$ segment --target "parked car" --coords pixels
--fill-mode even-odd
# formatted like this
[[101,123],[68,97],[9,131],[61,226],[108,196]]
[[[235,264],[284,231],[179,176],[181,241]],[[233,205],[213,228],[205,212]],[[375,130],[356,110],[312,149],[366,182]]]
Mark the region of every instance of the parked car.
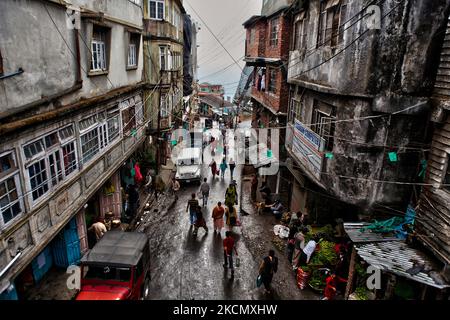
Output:
[[108,231],[95,246],[82,257],[81,262],[81,285],[80,290],[76,296],[76,300],[129,300],[148,299],[150,291],[150,252],[149,241],[147,235],[143,233],[134,232]]
[[195,181],[199,183],[201,180],[202,156],[202,148],[183,148],[177,158],[176,164],[176,168],[177,168],[175,177],[178,181],[183,182],[189,183]]

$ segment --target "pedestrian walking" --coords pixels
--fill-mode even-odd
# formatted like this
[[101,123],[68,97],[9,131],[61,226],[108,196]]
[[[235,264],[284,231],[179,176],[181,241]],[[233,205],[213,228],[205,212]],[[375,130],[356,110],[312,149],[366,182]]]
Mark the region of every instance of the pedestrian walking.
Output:
[[139,206],[139,194],[136,189],[134,185],[128,185],[127,191],[126,191],[128,195],[128,212],[125,214],[132,219],[134,218],[137,212],[137,210]]
[[212,215],[214,228],[214,232],[216,232],[217,229],[217,233],[220,234],[222,229],[224,226],[224,221],[223,217],[225,212],[225,210],[222,206],[222,202],[218,202],[217,206],[213,208]]
[[226,168],[227,170],[228,166],[226,162],[226,160],[224,157],[220,165],[221,174],[221,178],[224,179]]
[[229,230],[232,230],[235,225],[236,225],[237,219],[237,212],[236,208],[232,205],[230,205],[225,209],[226,223],[227,225]]
[[197,199],[196,198],[196,194],[194,193],[192,193],[191,198],[188,202],[186,210],[187,213],[189,209],[190,217],[190,221],[192,227],[195,224],[196,220],[196,210],[199,205],[199,203]]
[[172,194],[175,198],[175,201],[178,200],[178,192],[180,189],[180,185],[179,181],[174,178],[172,180],[172,184],[171,191],[172,189]]
[[211,156],[215,157],[215,151],[217,147],[218,142],[216,138],[215,137],[211,137],[210,148],[211,146]]
[[209,166],[211,168],[212,176],[213,174],[213,179],[214,181],[215,177],[218,173],[217,164],[214,159],[213,159]]
[[201,194],[203,199],[203,207],[208,205],[207,204],[210,190],[210,187],[208,183],[207,182],[207,178],[204,178],[204,180],[200,187]]
[[264,258],[260,266],[259,271],[259,275],[260,275],[265,288],[265,293],[269,293],[272,291],[270,285],[272,281],[274,273],[276,273],[278,269],[278,259],[275,255],[275,251],[271,249],[268,256]]
[[236,251],[235,241],[232,236],[232,233],[229,231],[226,232],[226,237],[223,241],[224,255],[224,262],[223,266],[224,268],[228,268],[228,266],[231,270],[232,274],[234,273],[233,258],[233,251],[235,252],[236,256],[238,256],[237,249]]
[[194,226],[193,236],[197,236],[199,227],[200,228],[204,228],[206,236],[208,233],[208,228],[206,224],[206,222],[203,216],[202,208],[199,206],[195,207],[196,219]]
[[254,175],[253,176],[251,182],[251,197],[253,202],[257,201],[256,200],[257,191],[258,183],[258,179],[256,174]]
[[233,180],[229,185],[225,193],[225,204],[227,207],[231,205],[232,206],[237,205],[238,203],[238,201],[236,185],[235,181]]
[[233,176],[234,170],[236,166],[236,164],[234,160],[232,159],[234,158],[230,158],[229,164],[230,172],[231,181],[233,180]]

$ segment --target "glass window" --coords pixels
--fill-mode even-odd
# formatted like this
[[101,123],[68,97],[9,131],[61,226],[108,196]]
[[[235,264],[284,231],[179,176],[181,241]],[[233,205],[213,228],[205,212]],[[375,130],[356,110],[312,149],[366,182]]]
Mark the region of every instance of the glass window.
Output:
[[4,173],[10,170],[15,167],[15,164],[12,153],[8,154],[7,154],[0,157],[0,173]]
[[71,142],[66,145],[62,147],[63,157],[64,170],[66,177],[77,169],[77,159],[76,155],[75,142]]
[[50,148],[58,144],[59,141],[57,133],[56,132],[46,136],[45,139],[45,144],[46,148]]
[[104,266],[94,266],[90,265],[84,277],[86,279],[93,279],[106,280],[126,282],[130,281],[131,277],[131,268],[123,268]]
[[114,140],[119,136],[120,130],[119,115],[118,115],[108,119],[107,123],[108,129],[107,128],[108,132],[109,141],[113,141]]
[[91,51],[92,55],[91,60],[91,71],[102,71],[107,69],[106,56],[106,37],[107,33],[106,29],[99,27],[94,25],[93,34],[91,45]]
[[150,18],[153,19],[163,20],[164,18],[164,10],[165,12],[164,4],[164,0],[149,0],[149,10]]
[[17,216],[23,212],[23,211],[16,183],[18,180],[18,174],[9,178],[0,181],[0,210],[2,215],[3,225],[7,223]]
[[334,138],[336,115],[336,108],[329,104],[319,101],[314,101],[313,117],[312,122],[311,129],[315,132],[325,140],[325,145],[324,147],[326,151],[332,151],[334,142]]
[[43,143],[41,138],[40,140],[38,140],[25,146],[24,149],[25,157],[28,159],[30,159],[44,151]]
[[36,200],[48,192],[49,188],[48,181],[48,174],[45,159],[41,159],[41,160],[35,163],[28,167],[28,172],[30,181],[32,196],[32,200]]
[[82,154],[83,163],[86,163],[96,155],[99,151],[100,150],[99,145],[98,129],[94,127],[94,129],[88,132],[80,137],[81,142]]
[[278,44],[279,24],[279,17],[275,18],[271,21],[270,38],[270,44],[271,46],[275,46]]
[[74,135],[74,130],[73,125],[71,125],[65,128],[60,130],[59,132],[59,136],[61,140],[66,140],[72,138]]

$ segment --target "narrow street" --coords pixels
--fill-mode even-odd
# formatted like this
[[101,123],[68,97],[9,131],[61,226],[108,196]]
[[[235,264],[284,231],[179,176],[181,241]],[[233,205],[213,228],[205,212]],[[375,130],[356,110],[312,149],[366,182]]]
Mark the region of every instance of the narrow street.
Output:
[[[317,299],[316,295],[307,290],[301,291],[296,287],[295,278],[283,254],[277,251],[279,259],[279,270],[273,280],[274,296],[265,296],[263,288],[256,288],[256,279],[260,262],[263,257],[271,247],[270,240],[273,236],[272,225],[269,221],[274,221],[273,217],[261,217],[252,213],[253,208],[250,203],[249,190],[244,190],[242,207],[251,215],[238,217],[242,222],[242,226],[233,228],[233,236],[236,242],[241,265],[235,269],[234,278],[229,270],[223,268],[223,246],[222,241],[225,236],[225,228],[220,236],[213,232],[211,213],[218,201],[224,202],[225,191],[230,182],[230,174],[228,169],[224,180],[216,176],[214,182],[207,164],[203,164],[203,177],[207,177],[211,188],[208,206],[203,208],[204,216],[210,232],[206,235],[204,230],[200,228],[196,238],[192,233],[194,228],[190,227],[189,214],[185,210],[192,193],[198,194],[199,188],[198,184],[183,184],[179,194],[179,198],[172,208],[168,210],[160,210],[164,216],[155,217],[151,221],[147,230],[150,239],[152,251],[152,260],[151,273],[152,277],[150,299],[185,299],[189,300],[208,299],[232,300],[295,299]],[[235,169],[234,180],[241,181],[240,166]],[[241,187],[238,182],[238,195],[241,191]],[[270,239],[265,243],[261,238]],[[221,158],[216,154],[216,161]],[[277,288],[284,289],[277,292]]]

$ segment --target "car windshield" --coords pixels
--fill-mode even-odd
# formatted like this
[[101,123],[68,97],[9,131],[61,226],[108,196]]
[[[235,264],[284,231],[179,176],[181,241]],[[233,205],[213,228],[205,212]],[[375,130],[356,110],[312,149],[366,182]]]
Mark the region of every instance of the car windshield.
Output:
[[199,159],[197,158],[191,158],[189,159],[178,159],[178,164],[179,166],[183,166],[198,165],[199,163]]
[[97,266],[90,265],[88,266],[84,266],[85,272],[84,278],[92,280],[108,280],[125,282],[129,282],[131,278],[131,268],[123,267],[98,266]]

